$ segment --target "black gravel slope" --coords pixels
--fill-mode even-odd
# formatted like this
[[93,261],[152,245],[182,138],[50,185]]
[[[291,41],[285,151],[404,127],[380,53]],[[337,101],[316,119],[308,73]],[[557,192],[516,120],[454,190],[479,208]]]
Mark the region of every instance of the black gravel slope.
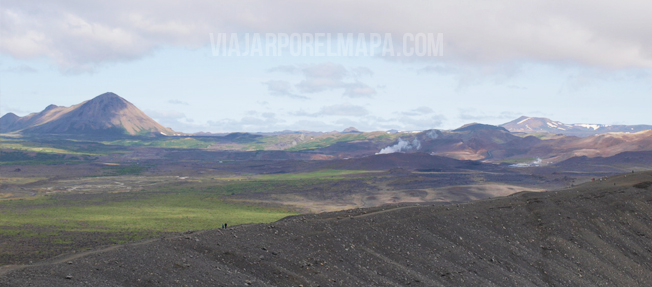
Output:
[[16,266],[0,269],[0,286],[309,286],[652,286],[652,186],[638,183],[652,181],[650,172],[616,176],[606,181],[592,182],[567,190],[538,193],[523,193],[504,198],[487,200],[457,205],[388,207],[293,217],[271,224],[251,225],[192,233],[71,256],[35,266]]

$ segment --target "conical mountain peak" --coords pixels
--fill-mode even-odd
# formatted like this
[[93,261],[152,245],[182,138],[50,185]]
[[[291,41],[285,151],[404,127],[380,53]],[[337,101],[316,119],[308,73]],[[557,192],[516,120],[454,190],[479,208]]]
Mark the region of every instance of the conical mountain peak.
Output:
[[24,133],[63,134],[126,134],[133,135],[145,133],[153,133],[170,134],[174,132],[162,126],[148,116],[130,102],[112,92],[107,92],[80,104],[69,107],[62,107],[51,105],[41,112],[17,119],[10,129],[5,130],[3,126],[3,132],[20,131]]

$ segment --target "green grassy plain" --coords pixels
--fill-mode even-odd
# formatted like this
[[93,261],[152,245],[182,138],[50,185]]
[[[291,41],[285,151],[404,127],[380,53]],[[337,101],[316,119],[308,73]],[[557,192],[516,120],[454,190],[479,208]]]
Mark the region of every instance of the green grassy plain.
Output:
[[225,222],[231,226],[243,224],[272,222],[296,213],[292,211],[278,208],[269,208],[227,203],[223,201],[215,194],[177,189],[177,192],[134,192],[91,194],[59,194],[19,200],[0,200],[0,266],[6,264],[24,264],[30,261],[46,259],[68,252],[86,250],[108,245],[119,244],[157,237],[166,234],[173,234],[190,230],[202,230],[218,228]]
[[[225,221],[231,226],[242,224],[272,222],[298,213],[294,210],[279,208],[277,204],[261,204],[254,206],[243,193],[268,193],[302,192],[306,190],[318,190],[325,195],[352,189],[355,183],[349,177],[363,176],[371,171],[325,170],[303,173],[257,175],[242,173],[225,176],[194,178],[188,180],[153,182],[150,176],[158,162],[120,163],[121,156],[141,147],[192,149],[202,149],[212,146],[234,145],[242,150],[262,150],[286,148],[296,135],[264,136],[245,134],[235,134],[222,137],[188,137],[70,138],[63,136],[43,137],[0,135],[0,165],[13,172],[11,177],[3,174],[0,184],[8,187],[5,196],[0,196],[0,265],[22,263],[35,259],[43,259],[74,250],[83,250],[109,244],[117,244],[191,230],[219,228]],[[72,164],[112,162],[116,159],[117,164],[95,167],[97,171],[80,174],[78,180],[66,178],[62,183],[47,173],[55,164],[64,169]],[[323,147],[342,141],[364,140],[368,136],[361,134],[331,135],[320,135],[291,149],[304,150]],[[121,192],[110,188],[117,182],[138,183],[137,177],[147,178],[147,185],[135,185],[133,191]],[[34,165],[47,165],[42,175]],[[25,199],[16,199],[16,194],[25,195]],[[384,133],[379,138],[386,141]],[[35,186],[21,187],[30,184]]]
[[[79,197],[73,202],[65,202],[67,199],[56,196],[46,196],[31,200],[22,200],[0,201],[0,226],[25,227],[45,227],[52,230],[71,231],[100,231],[115,232],[128,230],[138,232],[180,232],[188,230],[200,230],[220,227],[222,223],[227,222],[232,225],[251,223],[270,222],[296,213],[285,210],[228,204],[209,194],[192,192],[183,193],[140,193],[135,195],[129,194],[109,194],[102,196]],[[6,230],[0,230],[1,234]]]
[[187,137],[185,138],[165,138],[130,140],[124,139],[104,142],[105,144],[110,145],[127,146],[125,147],[136,146],[160,147],[165,148],[187,148],[191,149],[200,148],[206,148],[212,144],[210,140],[202,140],[202,138],[193,138]]
[[[250,223],[271,222],[296,213],[289,210],[241,205],[226,203],[219,196],[246,193],[256,193],[277,190],[301,190],[309,187],[336,181],[348,175],[370,173],[370,171],[330,170],[324,170],[308,173],[279,174],[254,176],[251,180],[227,181],[223,179],[204,180],[154,187],[144,191],[119,193],[87,194],[57,194],[21,200],[0,200],[0,226],[10,226],[14,227],[29,226],[46,227],[53,230],[76,231],[121,231],[174,232],[215,228],[226,222],[232,225]],[[121,175],[140,172],[140,170],[114,170]]]

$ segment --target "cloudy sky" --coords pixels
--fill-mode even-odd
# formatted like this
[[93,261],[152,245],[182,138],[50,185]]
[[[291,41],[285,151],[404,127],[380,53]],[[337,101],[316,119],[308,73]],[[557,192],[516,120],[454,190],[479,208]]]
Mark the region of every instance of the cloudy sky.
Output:
[[[364,131],[396,129],[400,130],[451,129],[470,122],[500,124],[524,115],[546,117],[568,123],[652,124],[652,1],[553,0],[437,1],[318,1],[165,1],[61,1],[0,0],[0,114],[11,112],[21,116],[40,111],[50,104],[69,106],[109,91],[126,98],[162,124],[184,132],[206,132],[304,130],[323,131],[340,130],[352,126]],[[349,35],[355,35],[356,52],[362,43],[364,53],[319,53],[325,49],[340,46],[342,41],[328,41],[319,35]],[[272,40],[282,41],[279,35],[302,35],[296,47],[304,47],[303,53],[293,54],[289,49],[265,50]],[[418,35],[439,35],[434,55],[398,55],[403,51],[428,48],[435,40],[416,47]],[[244,54],[255,45],[254,35],[258,35],[264,52]],[[219,35],[229,35],[224,47],[218,44]],[[231,35],[238,36],[238,47],[234,48]],[[379,53],[385,48],[393,48],[394,54]],[[387,36],[393,41],[387,47]]]

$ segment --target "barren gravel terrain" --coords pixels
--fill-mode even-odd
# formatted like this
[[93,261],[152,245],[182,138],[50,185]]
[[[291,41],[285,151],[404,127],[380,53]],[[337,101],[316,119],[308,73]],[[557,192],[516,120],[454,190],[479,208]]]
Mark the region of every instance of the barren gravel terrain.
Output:
[[565,190],[533,193],[521,193],[502,198],[484,200],[463,204],[390,206],[290,217],[271,224],[242,225],[226,229],[191,232],[148,241],[60,257],[50,261],[29,266],[3,266],[0,270],[0,286],[311,286],[646,286],[652,285],[652,172],[613,176],[605,181],[591,182]]

